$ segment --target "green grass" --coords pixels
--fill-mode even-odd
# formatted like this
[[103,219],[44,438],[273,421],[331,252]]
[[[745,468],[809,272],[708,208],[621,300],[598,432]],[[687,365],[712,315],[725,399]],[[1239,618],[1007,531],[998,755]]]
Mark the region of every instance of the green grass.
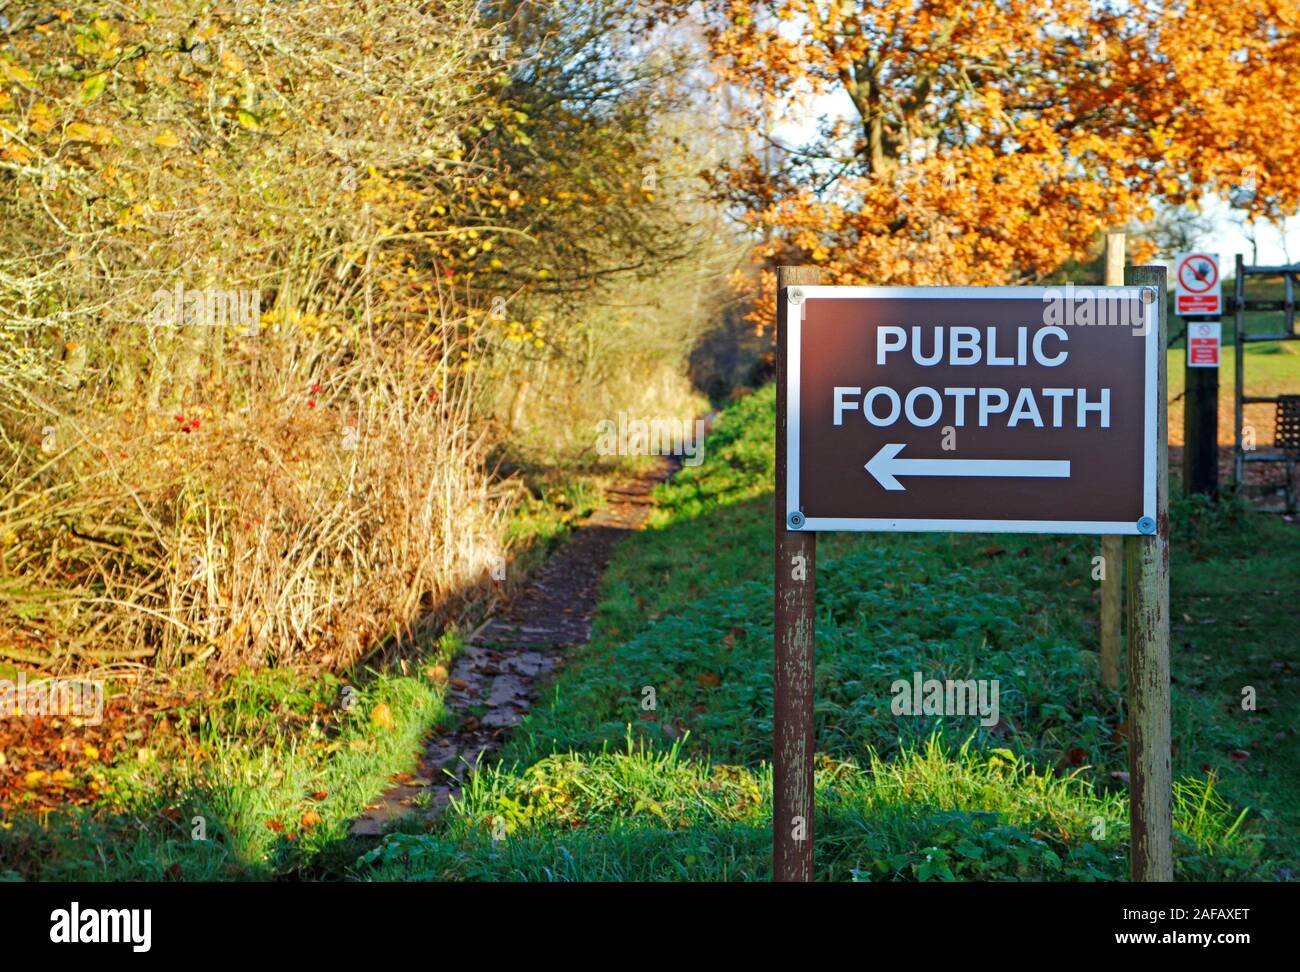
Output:
[[[1286,329],[1284,314],[1280,311],[1266,311],[1250,310],[1244,314],[1245,332],[1251,335],[1283,333]],[[1280,277],[1248,277],[1246,283],[1246,300],[1282,301],[1285,295],[1284,284]],[[1230,342],[1235,324],[1234,313],[1231,309],[1234,292],[1235,282],[1230,276],[1223,280],[1222,290],[1224,313],[1222,317],[1224,340]],[[1171,290],[1168,303],[1168,332],[1171,338],[1171,346],[1185,348],[1182,319],[1175,314],[1173,295]]]
[[[365,669],[344,680],[328,673],[280,669],[241,673],[214,692],[199,672],[192,673],[194,701],[159,716],[151,741],[133,742],[125,758],[94,771],[102,797],[94,807],[37,815],[20,801],[0,817],[0,880],[248,880],[339,877],[372,842],[349,836],[350,823],[389,786],[393,774],[414,770],[422,738],[450,717],[443,704],[443,688],[426,677],[430,666],[448,661],[460,648],[459,635],[450,629],[434,642],[416,645],[403,662],[380,671]],[[603,503],[602,485],[613,473],[542,477],[531,482],[508,527],[513,553],[512,580],[520,581],[578,521]],[[392,725],[377,724],[370,718],[380,704],[388,707]],[[353,693],[350,709],[339,709],[345,683]],[[206,839],[196,839],[199,817]]]
[[[1286,316],[1280,311],[1246,311],[1245,316],[1245,334],[1282,334],[1286,329]],[[1245,283],[1245,300],[1283,300],[1286,296],[1286,290],[1281,277],[1248,277]],[[1234,325],[1234,313],[1231,308],[1236,282],[1229,276],[1223,279],[1223,332],[1230,334]],[[1174,297],[1170,293],[1169,306],[1169,323],[1171,335],[1179,334],[1183,327],[1183,320],[1174,313]]]
[[[95,806],[38,814],[31,811],[37,794],[13,804],[0,817],[0,880],[209,880],[339,876],[371,842],[349,836],[349,824],[388,787],[394,774],[413,770],[423,736],[448,719],[441,686],[425,677],[431,664],[447,661],[461,646],[455,630],[449,630],[435,642],[416,645],[404,662],[381,671],[366,669],[345,680],[327,673],[279,669],[240,674],[214,691],[199,672],[191,673],[194,701],[158,716],[151,739],[129,740],[126,757],[93,771],[102,796]],[[613,473],[543,477],[531,482],[508,527],[513,553],[512,580],[520,581],[579,520],[603,503],[601,486]],[[392,725],[377,724],[370,718],[378,705],[387,705]],[[348,711],[339,708],[345,683],[354,694]]]
[[[1264,342],[1246,346],[1246,375],[1248,391],[1252,394],[1300,393],[1300,341],[1292,342]],[[1231,412],[1232,404],[1232,390],[1235,384],[1235,347],[1227,342],[1222,350],[1220,373],[1220,390],[1227,395],[1225,407]],[[1169,394],[1171,398],[1182,392],[1184,387],[1186,350],[1172,347],[1168,353]]]
[[[0,875],[33,878],[350,878],[370,880],[764,880],[770,867],[772,389],[768,388],[729,407],[709,439],[705,462],[657,489],[659,505],[648,527],[619,544],[603,585],[593,642],[573,655],[508,744],[501,764],[485,769],[447,813],[432,825],[412,817],[379,841],[349,838],[346,825],[397,771],[409,769],[423,731],[444,718],[440,690],[420,674],[373,673],[364,680],[353,712],[331,716],[340,683],[282,672],[242,677],[218,700],[196,700],[174,733],[175,749],[106,769],[104,805],[40,825],[15,815],[0,845]],[[1098,688],[1093,538],[931,534],[826,534],[818,540],[818,877],[827,880],[1121,880],[1128,874],[1123,695]],[[1300,528],[1235,504],[1179,501],[1173,509],[1173,668],[1176,872],[1179,879],[1278,879],[1300,869],[1299,747],[1291,715],[1300,704],[1297,591],[1300,587]],[[998,679],[1001,721],[988,729],[975,718],[895,716],[888,688],[917,670],[925,677]],[[390,705],[395,726],[382,730],[369,719],[379,702]],[[195,815],[207,818],[209,841],[190,839]],[[1246,685],[1257,694],[1254,711],[1240,706]],[[428,656],[441,659],[456,647],[447,641]],[[309,810],[322,819],[310,828],[300,825]]]
[[[628,741],[623,751],[547,757],[522,772],[490,769],[478,775],[444,825],[434,833],[394,832],[358,862],[360,876],[375,880],[676,880],[705,881],[770,879],[769,769],[684,759],[680,745],[657,751]],[[818,865],[821,878],[832,880],[1111,880],[1125,874],[1127,825],[1123,800],[1099,794],[1080,778],[1041,773],[1006,749],[952,748],[933,737],[889,762],[872,756],[862,765],[823,758],[818,772]],[[1193,878],[1245,876],[1235,818],[1210,784],[1180,783],[1177,820],[1194,839],[1180,834],[1180,875]]]
[[[1300,394],[1300,340],[1253,343],[1245,346],[1245,384],[1248,395],[1275,396],[1281,394]],[[1169,432],[1171,444],[1183,444],[1183,399],[1186,371],[1185,324],[1170,311],[1168,325],[1170,344],[1168,363]],[[1234,322],[1230,314],[1222,318],[1222,349],[1219,373],[1219,408],[1218,441],[1224,445],[1233,443],[1233,429],[1236,348],[1233,344]],[[1271,405],[1247,405],[1244,417],[1245,424],[1255,427],[1259,447],[1271,446],[1275,407]],[[1250,311],[1245,316],[1246,333],[1253,335],[1282,333],[1286,328],[1282,312]],[[1248,283],[1248,299],[1282,300],[1283,289],[1280,281],[1251,279]],[[1224,281],[1225,302],[1231,299],[1231,281]]]
[[[348,837],[349,824],[387,785],[392,774],[412,769],[420,738],[446,715],[440,688],[422,676],[374,673],[354,683],[351,707],[340,710],[343,682],[329,675],[305,679],[301,673],[281,670],[241,675],[223,687],[221,698],[202,698],[168,714],[170,728],[132,758],[105,768],[100,776],[103,798],[96,807],[56,814],[41,822],[18,810],[9,815],[0,845],[0,879],[78,880],[251,879],[328,874],[350,863],[365,846]],[[429,659],[445,658],[457,645],[447,636],[433,650]],[[381,703],[392,715],[391,727],[371,720]]]
[[[1284,523],[1278,516],[1248,514],[1232,503],[1214,504],[1200,500],[1176,506],[1178,543],[1174,546],[1171,573],[1172,622],[1171,641],[1175,710],[1176,770],[1216,774],[1223,794],[1238,806],[1249,806],[1266,853],[1291,874],[1300,873],[1300,745],[1293,714],[1300,710],[1300,615],[1300,525]],[[1243,709],[1243,690],[1249,686],[1255,690],[1255,710]]]
[[[1011,536],[830,534],[819,537],[817,719],[819,768],[818,872],[821,879],[1123,879],[1126,875],[1126,752],[1121,695],[1099,689],[1095,637],[1097,585],[1090,577],[1096,539]],[[381,879],[761,879],[768,875],[771,709],[772,390],[768,388],[728,409],[709,441],[705,461],[659,489],[660,506],[649,528],[620,544],[606,578],[593,642],[574,656],[509,744],[501,767],[485,773],[434,832],[396,835],[360,863],[359,875]],[[1300,589],[1300,531],[1276,519],[1253,516],[1234,506],[1178,502],[1174,558],[1174,697],[1177,875],[1200,879],[1277,878],[1296,868],[1296,739],[1287,714],[1297,703],[1295,678],[1268,667],[1300,664],[1294,638],[1295,608],[1286,598],[1249,591]],[[988,730],[975,719],[894,716],[888,686],[915,671],[934,678],[998,678],[1002,722]],[[1199,625],[1196,591],[1212,592],[1214,625]],[[1259,710],[1239,711],[1243,684],[1257,686]],[[654,689],[655,710],[645,710],[646,688]]]
[[[1281,394],[1300,394],[1300,341],[1288,342],[1266,342],[1246,346],[1245,385],[1248,394],[1258,396],[1275,396]],[[1169,436],[1171,444],[1182,445],[1184,438],[1184,429],[1185,349],[1171,349],[1168,353]],[[1229,345],[1222,349],[1219,377],[1218,440],[1221,445],[1231,445],[1234,433],[1235,348]],[[1276,407],[1270,404],[1252,404],[1245,407],[1244,424],[1256,426],[1257,445],[1261,448],[1272,446]]]

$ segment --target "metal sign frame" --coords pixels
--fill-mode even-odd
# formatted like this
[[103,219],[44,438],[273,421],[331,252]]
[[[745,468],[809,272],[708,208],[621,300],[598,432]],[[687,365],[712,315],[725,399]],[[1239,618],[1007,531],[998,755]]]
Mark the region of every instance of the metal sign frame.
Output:
[[[801,350],[804,300],[811,299],[1048,299],[1061,294],[1061,287],[890,287],[817,285],[786,288],[785,297],[789,333],[785,361],[788,385],[787,412],[786,524],[789,529],[803,532],[832,531],[881,532],[994,532],[1015,533],[1144,535],[1156,532],[1157,402],[1159,379],[1159,343],[1158,300],[1146,301],[1144,327],[1132,333],[1145,341],[1145,376],[1143,434],[1143,516],[1136,521],[895,518],[806,517],[801,509],[799,476],[801,395]],[[1092,294],[1140,300],[1143,288],[1130,286],[1087,287]]]

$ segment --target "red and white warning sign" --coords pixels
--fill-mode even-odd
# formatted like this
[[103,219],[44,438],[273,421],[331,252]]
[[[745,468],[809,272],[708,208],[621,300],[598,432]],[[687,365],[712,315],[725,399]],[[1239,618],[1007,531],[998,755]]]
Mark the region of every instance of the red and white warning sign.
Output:
[[1188,337],[1187,346],[1188,350],[1187,367],[1209,367],[1218,368],[1220,364],[1221,336],[1221,325],[1217,322],[1193,322],[1188,324]]
[[1178,255],[1175,266],[1176,294],[1176,314],[1181,316],[1212,315],[1221,315],[1221,284],[1218,255],[1197,252]]

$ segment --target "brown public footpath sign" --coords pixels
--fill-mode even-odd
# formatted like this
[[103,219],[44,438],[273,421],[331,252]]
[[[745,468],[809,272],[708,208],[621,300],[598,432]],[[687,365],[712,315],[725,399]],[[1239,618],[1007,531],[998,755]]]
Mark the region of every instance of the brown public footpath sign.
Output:
[[786,525],[795,530],[973,531],[1150,535],[1156,528],[1156,431],[1159,339],[1157,294],[1152,287],[1066,287],[895,288],[811,286],[786,288],[788,344]]

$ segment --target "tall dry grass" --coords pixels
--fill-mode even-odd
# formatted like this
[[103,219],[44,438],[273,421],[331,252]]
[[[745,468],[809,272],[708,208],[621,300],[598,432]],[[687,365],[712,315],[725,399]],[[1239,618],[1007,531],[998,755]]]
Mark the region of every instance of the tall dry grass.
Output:
[[[459,232],[444,197],[493,180],[492,167],[474,161],[473,131],[500,110],[492,96],[509,62],[473,0],[415,7],[382,2],[212,5],[196,0],[162,0],[147,11],[74,3],[55,13],[39,2],[5,2],[0,68],[0,661],[60,670],[112,667],[165,673],[190,664],[220,673],[246,665],[349,662],[423,610],[448,609],[503,551],[506,497],[483,466],[485,442],[471,420],[473,342],[465,332],[471,295],[453,297],[429,262],[429,244]],[[215,291],[256,295],[260,321],[205,320],[183,299],[179,315],[157,315],[160,296]]]
[[[690,418],[705,406],[683,377],[690,348],[715,307],[712,291],[735,257],[706,198],[686,129],[697,110],[686,93],[664,98],[673,63],[655,68],[609,28],[635,16],[616,3],[481,4],[471,0],[412,6],[369,0],[213,6],[201,0],[159,0],[148,12],[73,2],[56,14],[34,0],[5,0],[0,55],[0,663],[167,674],[188,666],[221,673],[253,664],[347,664],[424,613],[451,615],[504,555],[513,482],[494,479],[495,459],[570,466],[592,456],[598,421],[617,414]],[[158,316],[160,293],[256,293],[259,325],[204,320],[184,299],[178,314]]]
[[172,670],[195,662],[222,673],[245,665],[348,662],[429,610],[454,612],[506,554],[503,539],[511,486],[491,483],[484,465],[485,434],[472,423],[473,375],[461,367],[451,313],[406,342],[379,342],[328,369],[313,365],[313,338],[275,323],[233,358],[278,359],[278,367],[254,369],[265,381],[217,389],[200,405],[172,414],[141,407],[110,411],[80,407],[78,387],[28,388],[0,378],[0,425],[16,448],[0,477],[0,588],[7,609],[0,618],[0,658],[61,670],[109,664]]

